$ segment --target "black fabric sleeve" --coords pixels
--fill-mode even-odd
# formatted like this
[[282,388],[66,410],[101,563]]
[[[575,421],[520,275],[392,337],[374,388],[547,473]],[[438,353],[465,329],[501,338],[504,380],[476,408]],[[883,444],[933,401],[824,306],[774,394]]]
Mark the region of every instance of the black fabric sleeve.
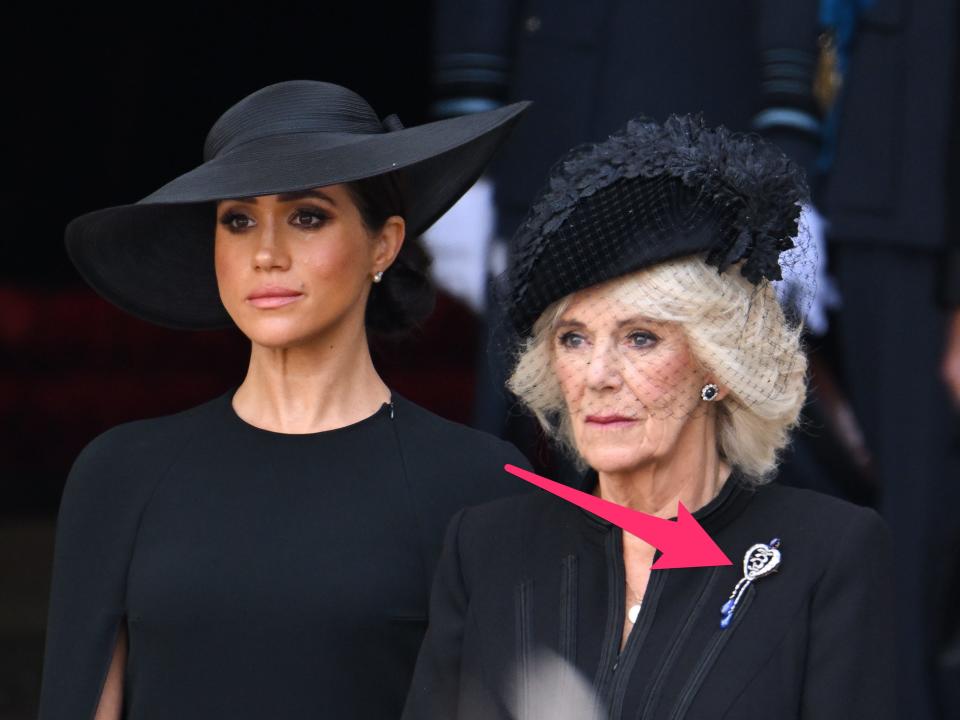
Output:
[[844,720],[851,717],[893,720],[896,716],[896,680],[893,601],[892,548],[891,536],[885,523],[873,509],[859,508],[851,517],[844,535],[834,549],[833,559],[817,585],[811,606],[810,633],[802,696],[802,718],[813,720]]
[[120,626],[124,620],[126,573],[139,516],[139,503],[136,478],[124,477],[119,459],[126,428],[119,426],[106,431],[89,442],[75,459],[67,478],[58,514],[39,713],[40,720],[92,718],[98,704]]
[[957,27],[954,36],[953,93],[946,165],[947,169],[945,203],[946,212],[945,223],[946,242],[944,258],[938,281],[937,300],[941,306],[951,310],[960,310],[960,12],[956,12]]
[[[951,311],[960,311],[960,239],[960,224],[954,224],[948,227],[949,235],[939,282],[939,294],[938,301],[941,306]],[[956,200],[951,201],[956,204],[960,204],[960,193]]]
[[810,178],[814,175],[820,144],[822,114],[814,96],[814,79],[819,53],[819,3],[814,0],[758,0],[755,4],[757,41],[761,62],[761,108],[753,120],[754,128],[777,145],[806,171]]
[[175,423],[154,419],[132,421],[112,427],[91,440],[78,455],[68,473],[58,513],[39,707],[39,720],[92,718],[98,705],[121,625],[126,619],[126,594],[127,576],[143,511],[154,488],[196,433],[194,422],[183,422],[185,416],[178,414]]
[[460,674],[463,633],[468,603],[468,595],[461,569],[460,546],[460,527],[467,508],[458,511],[451,519],[446,531],[441,555],[434,578],[430,601],[429,624],[419,653],[402,720],[452,720],[457,717],[460,688]]
[[434,101],[430,109],[430,115],[438,119],[492,109],[506,102],[508,93],[511,50],[518,10],[518,0],[436,0],[433,27],[433,84]]
[[[498,464],[502,472],[506,473],[502,466],[508,463],[530,471],[534,470],[532,463],[527,458],[512,442],[501,440],[501,454],[498,460]],[[509,477],[514,478],[517,492],[525,491],[533,487],[529,484],[511,475]]]

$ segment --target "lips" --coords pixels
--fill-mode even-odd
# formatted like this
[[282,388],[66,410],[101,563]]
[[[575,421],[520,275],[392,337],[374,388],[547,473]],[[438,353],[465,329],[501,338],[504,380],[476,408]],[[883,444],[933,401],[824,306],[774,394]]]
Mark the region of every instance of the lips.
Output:
[[606,426],[612,426],[629,424],[635,421],[635,418],[619,415],[589,415],[584,419],[588,423]]
[[254,306],[261,308],[269,308],[282,306],[294,302],[304,295],[300,292],[283,286],[263,286],[250,293],[247,297],[247,301]]
[[298,291],[285,287],[268,285],[256,289],[247,296],[247,299],[254,299],[266,297],[285,297],[296,296],[302,294]]

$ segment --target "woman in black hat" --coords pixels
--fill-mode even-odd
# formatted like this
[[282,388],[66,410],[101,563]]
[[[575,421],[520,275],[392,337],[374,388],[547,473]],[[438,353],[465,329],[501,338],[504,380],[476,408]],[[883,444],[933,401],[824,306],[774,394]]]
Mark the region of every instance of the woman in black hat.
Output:
[[559,162],[519,233],[505,293],[520,349],[509,386],[581,466],[580,491],[658,518],[671,519],[687,509],[731,562],[696,558],[676,562],[670,540],[637,537],[586,510],[543,491],[459,511],[449,526],[431,600],[430,618],[404,714],[404,719],[603,718],[658,720],[893,718],[895,685],[889,532],[875,511],[817,493],[769,483],[804,402],[806,362],[800,343],[801,327],[782,310],[776,284],[786,263],[798,263],[799,203],[807,197],[801,173],[779,151],[757,139],[703,126],[697,118],[673,116],[664,125],[636,120],[602,143],[576,148]]
[[73,219],[66,230],[67,251],[84,277],[100,294],[141,319],[187,330],[235,325],[252,341],[245,381],[215,399],[174,414],[121,424],[94,438],[77,457],[66,483],[58,521],[40,713],[44,720],[75,718],[387,718],[399,715],[425,625],[429,586],[444,527],[455,510],[517,488],[501,469],[505,462],[526,462],[510,444],[437,417],[390,390],[371,365],[367,333],[402,331],[423,319],[433,305],[426,255],[415,239],[475,180],[526,105],[405,129],[394,116],[382,122],[362,98],[337,85],[305,80],[277,83],[245,97],[220,117],[207,136],[203,164],[135,204],[108,208]]

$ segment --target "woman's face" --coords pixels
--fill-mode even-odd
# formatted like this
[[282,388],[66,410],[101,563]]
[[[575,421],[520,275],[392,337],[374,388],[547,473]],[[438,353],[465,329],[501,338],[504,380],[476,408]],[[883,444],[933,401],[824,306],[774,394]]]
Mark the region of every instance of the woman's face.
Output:
[[589,465],[599,471],[608,473],[627,472],[649,462],[668,456],[675,447],[683,429],[699,407],[701,388],[708,378],[695,362],[681,327],[674,323],[656,322],[640,316],[613,283],[605,283],[576,293],[560,317],[551,339],[553,368],[559,381],[569,415],[576,446]]
[[403,242],[403,219],[397,216],[389,218],[383,229],[372,235],[364,224],[359,211],[345,185],[332,185],[299,192],[218,201],[215,240],[215,266],[221,300],[238,327],[253,341],[268,346],[287,346],[325,334],[347,323],[361,328],[373,273],[388,268]]

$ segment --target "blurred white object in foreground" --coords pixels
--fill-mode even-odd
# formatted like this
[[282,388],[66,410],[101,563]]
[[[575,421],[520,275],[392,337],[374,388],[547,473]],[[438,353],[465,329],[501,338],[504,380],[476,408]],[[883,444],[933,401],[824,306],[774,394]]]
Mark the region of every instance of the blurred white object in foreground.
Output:
[[511,710],[513,717],[558,720],[587,720],[602,716],[602,707],[593,692],[592,683],[573,666],[553,651],[546,648],[540,648],[532,653],[527,669],[526,683],[522,682],[518,668],[514,668],[517,675],[515,686],[516,690]]

